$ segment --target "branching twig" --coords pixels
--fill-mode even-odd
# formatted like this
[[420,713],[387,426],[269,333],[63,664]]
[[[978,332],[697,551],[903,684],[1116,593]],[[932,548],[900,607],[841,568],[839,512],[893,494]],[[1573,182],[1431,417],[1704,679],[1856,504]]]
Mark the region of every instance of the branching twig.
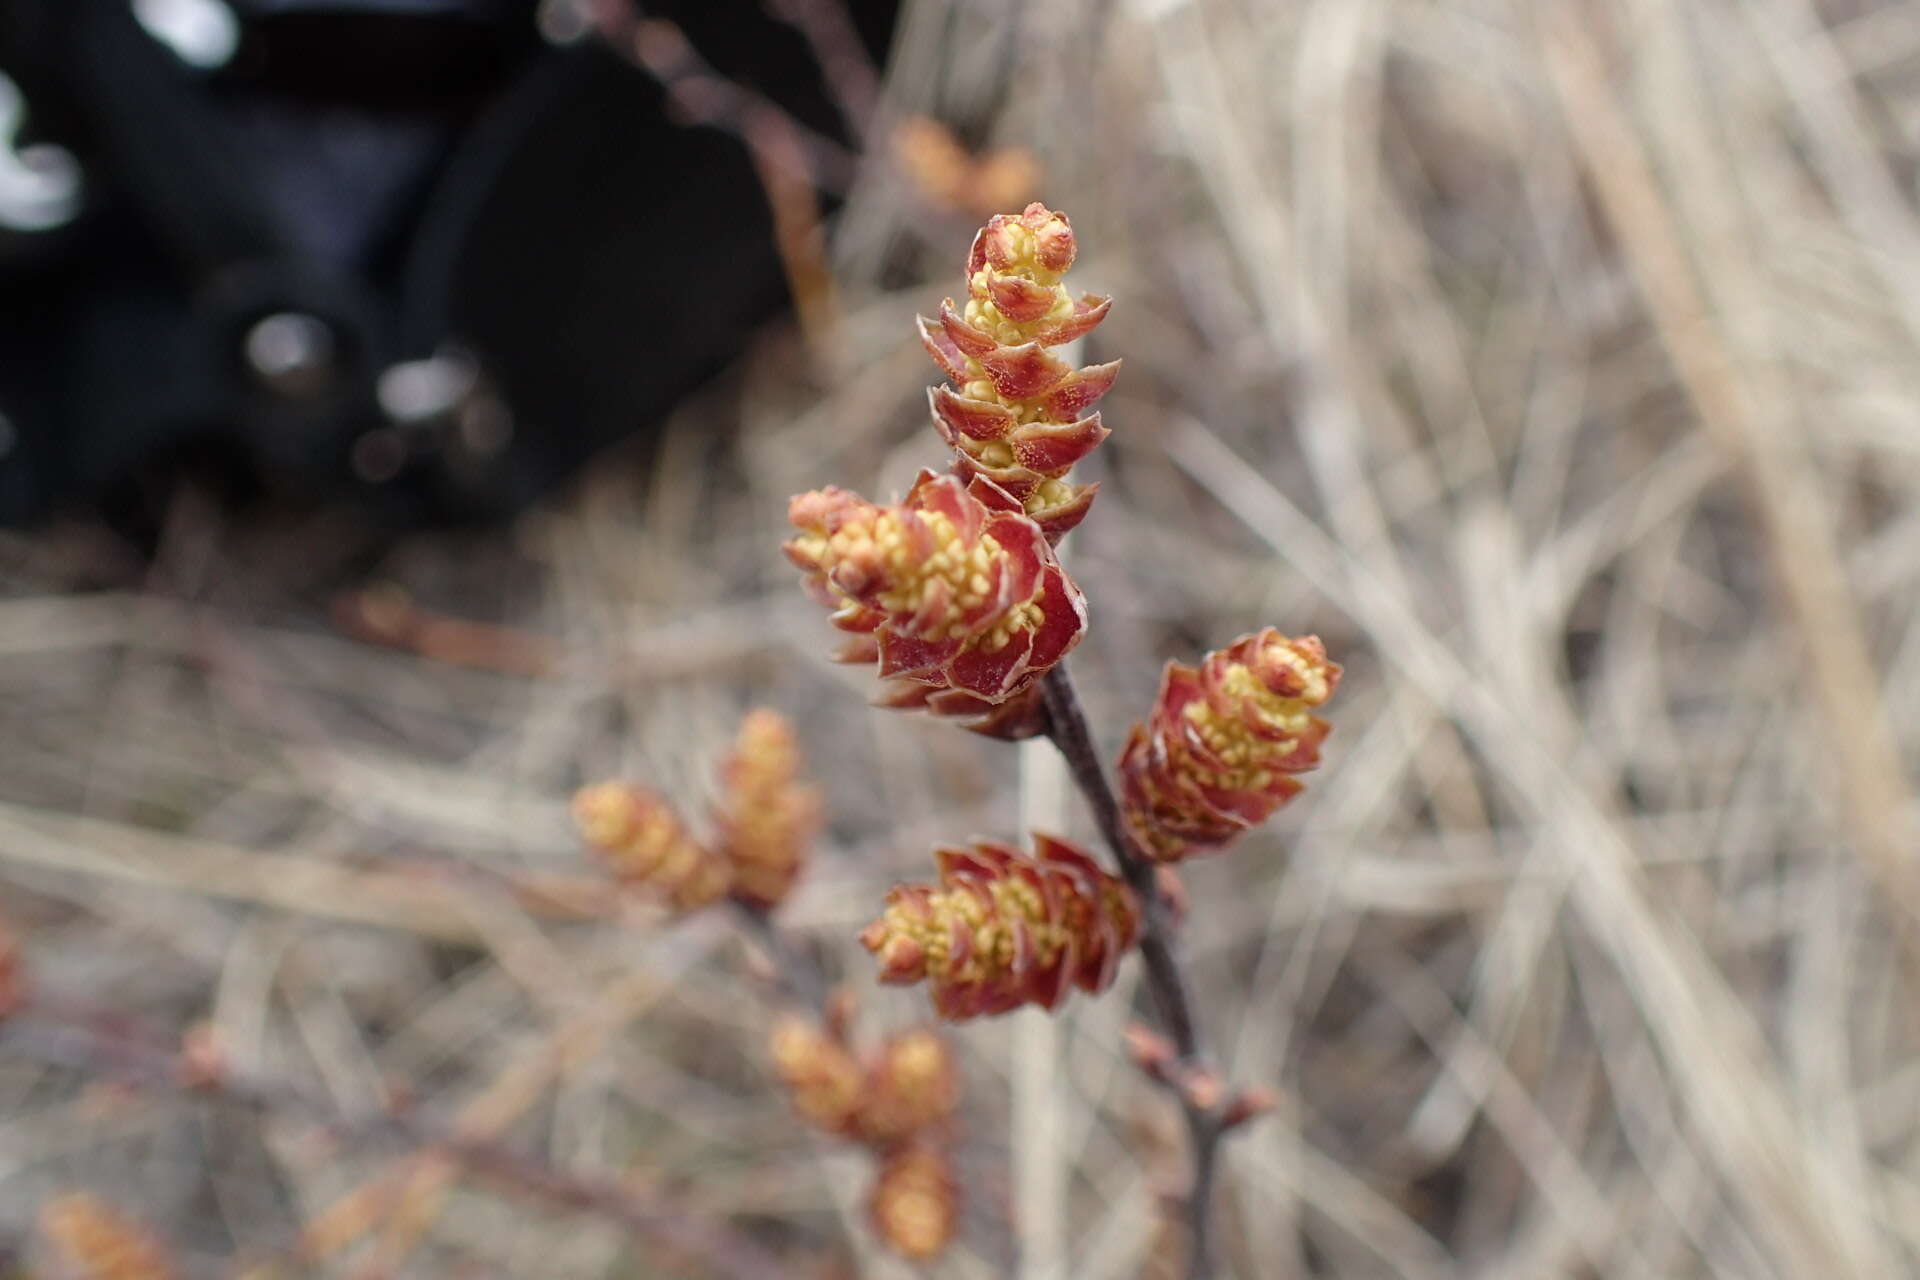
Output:
[[[1139,946],[1150,991],[1178,1055],[1176,1081],[1215,1080],[1194,1013],[1194,1000],[1175,949],[1175,924],[1171,905],[1160,891],[1154,862],[1140,852],[1125,824],[1091,736],[1088,723],[1065,663],[1060,663],[1043,678],[1042,687],[1048,714],[1048,735],[1063,755],[1125,879],[1142,904],[1143,926]],[[1172,1090],[1180,1101],[1192,1145],[1192,1179],[1187,1199],[1188,1277],[1201,1280],[1212,1275],[1209,1217],[1219,1141],[1226,1129],[1227,1092],[1217,1087],[1206,1090],[1175,1084]]]
[[172,1048],[151,1043],[101,1019],[59,1010],[40,1002],[30,1002],[0,1027],[0,1042],[40,1061],[140,1089],[197,1093],[257,1112],[299,1115],[332,1134],[352,1141],[401,1143],[450,1160],[471,1173],[560,1207],[586,1212],[627,1228],[636,1236],[699,1254],[724,1272],[744,1278],[780,1274],[781,1262],[744,1236],[707,1226],[685,1205],[663,1203],[655,1194],[613,1181],[563,1171],[500,1143],[459,1136],[410,1110],[389,1107],[357,1115],[345,1115],[329,1103],[280,1082],[249,1079],[223,1067],[211,1070]]
[[830,996],[827,982],[818,965],[793,946],[768,911],[735,900],[733,908],[742,928],[765,952],[775,972],[776,981],[786,989],[792,998],[823,1018],[827,1016]]
[[731,133],[753,148],[759,133],[753,126],[771,114],[783,117],[796,145],[791,151],[761,156],[764,161],[796,170],[791,175],[824,191],[843,192],[852,179],[856,159],[846,147],[797,121],[765,95],[720,74],[699,53],[678,25],[664,19],[642,17],[628,0],[600,0],[589,9],[596,29],[616,52],[645,69],[660,82],[673,108],[691,123],[704,124]]

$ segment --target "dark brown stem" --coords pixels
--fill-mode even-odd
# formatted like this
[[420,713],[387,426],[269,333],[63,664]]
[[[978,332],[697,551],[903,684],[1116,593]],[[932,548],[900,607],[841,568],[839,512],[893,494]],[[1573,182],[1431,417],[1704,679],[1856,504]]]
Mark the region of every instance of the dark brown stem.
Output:
[[1125,880],[1142,904],[1143,925],[1139,946],[1149,990],[1179,1058],[1165,1078],[1171,1081],[1188,1126],[1193,1165],[1187,1207],[1189,1280],[1208,1280],[1213,1274],[1210,1228],[1210,1208],[1223,1122],[1224,1090],[1203,1092],[1182,1085],[1203,1075],[1215,1078],[1199,1032],[1190,988],[1176,949],[1176,924],[1170,904],[1160,892],[1155,863],[1141,851],[1125,822],[1092,738],[1086,715],[1065,664],[1061,662],[1042,679],[1042,691],[1048,714],[1048,735],[1060,751],[1089,806]]
[[[732,133],[752,148],[757,143],[748,124],[757,116],[770,112],[788,116],[777,104],[751,88],[723,76],[708,64],[678,25],[661,18],[643,17],[633,0],[597,0],[590,10],[596,30],[615,52],[649,72],[659,81],[673,107],[689,122],[707,125]],[[787,117],[796,146],[793,151],[805,164],[793,175],[825,191],[842,192],[851,183],[856,158],[846,147]],[[793,158],[785,151],[765,157],[770,163],[791,168]]]
[[810,957],[804,956],[793,946],[766,909],[737,900],[732,903],[736,916],[743,928],[762,949],[775,972],[775,979],[795,1001],[823,1019],[828,1015],[829,988],[824,975]]

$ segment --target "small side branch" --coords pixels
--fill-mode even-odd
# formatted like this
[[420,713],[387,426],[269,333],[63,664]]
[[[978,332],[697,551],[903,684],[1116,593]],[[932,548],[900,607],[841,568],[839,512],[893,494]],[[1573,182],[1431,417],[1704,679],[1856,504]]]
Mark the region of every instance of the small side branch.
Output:
[[724,1274],[747,1278],[779,1274],[780,1260],[747,1237],[706,1222],[685,1204],[671,1203],[631,1185],[562,1170],[504,1144],[464,1136],[411,1109],[390,1107],[353,1114],[282,1082],[251,1078],[134,1034],[117,1019],[72,1012],[30,999],[0,1026],[0,1045],[31,1059],[140,1090],[205,1096],[254,1113],[300,1118],[343,1140],[371,1145],[399,1145],[452,1162],[472,1175],[547,1203],[621,1225],[640,1240],[666,1244],[700,1255]]

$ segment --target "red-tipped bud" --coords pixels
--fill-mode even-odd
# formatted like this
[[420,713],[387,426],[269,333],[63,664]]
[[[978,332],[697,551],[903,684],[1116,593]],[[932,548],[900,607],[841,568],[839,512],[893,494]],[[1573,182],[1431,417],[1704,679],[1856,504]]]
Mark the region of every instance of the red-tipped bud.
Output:
[[988,479],[1014,497],[1053,541],[1079,523],[1093,499],[1094,487],[1067,483],[1065,473],[1109,434],[1096,415],[1082,416],[1113,385],[1119,362],[1075,370],[1045,350],[1083,336],[1105,319],[1111,300],[1089,294],[1075,299],[1058,281],[1076,257],[1076,239],[1066,216],[1035,202],[1019,215],[995,215],[975,238],[967,268],[968,299],[962,308],[945,299],[937,321],[921,318],[920,331],[925,348],[955,386],[933,389],[931,407],[937,429],[956,455],[956,471],[964,477]]
[[1042,532],[1011,497],[991,484],[923,471],[903,502],[883,508],[833,488],[799,496],[790,505],[790,518],[801,533],[785,545],[789,558],[806,572],[810,592],[835,609],[834,624],[863,638],[841,655],[856,660],[877,658],[880,676],[904,678],[935,689],[958,691],[983,704],[998,705],[1026,690],[1078,643],[1086,628],[1085,600],[1060,566]]
[[911,1145],[892,1152],[882,1163],[870,1200],[870,1214],[875,1233],[891,1250],[910,1260],[925,1261],[938,1257],[952,1239],[958,1219],[959,1190],[947,1155],[930,1145]]
[[796,1014],[781,1017],[775,1024],[769,1040],[769,1051],[775,1070],[786,1085],[796,1111],[809,1122],[828,1132],[850,1136],[857,1132],[857,1116],[866,1092],[866,1075],[844,1042]]
[[41,1207],[40,1229],[61,1261],[60,1275],[71,1275],[81,1280],[172,1280],[178,1273],[166,1248],[152,1234],[89,1193],[77,1192],[58,1196]]
[[1120,760],[1125,816],[1144,849],[1154,857],[1169,862],[1219,850],[1242,831],[1265,820],[1302,788],[1294,775],[1315,767],[1328,724],[1311,713],[1335,691],[1341,671],[1315,636],[1292,640],[1269,628],[1208,656],[1198,668],[1169,663],[1150,719],[1135,726]]
[[722,798],[716,814],[719,848],[733,870],[733,896],[756,908],[768,909],[784,900],[803,867],[808,847],[820,823],[821,805],[818,791],[799,782],[800,758],[791,724],[776,712],[765,708],[752,711],[742,722],[732,751],[722,766]]
[[727,864],[691,837],[664,798],[645,788],[617,782],[602,782],[581,789],[574,797],[573,812],[582,840],[597,851],[617,878],[654,889],[673,907],[684,912],[708,905],[725,895],[731,883]]
[[1140,1023],[1131,1023],[1125,1030],[1123,1035],[1126,1051],[1131,1061],[1145,1074],[1157,1081],[1164,1083],[1169,1079],[1168,1072],[1178,1058],[1177,1048],[1171,1041]]
[[890,1039],[876,1055],[868,1071],[866,1094],[858,1116],[859,1133],[866,1142],[881,1148],[893,1146],[948,1119],[957,1104],[959,1095],[958,1075],[944,1039],[930,1028],[916,1028]]
[[937,849],[940,885],[900,885],[889,893],[885,912],[862,933],[861,942],[880,960],[880,981],[892,983],[929,982],[937,1012],[951,1020],[1001,1013],[1029,1003],[1055,1009],[1073,986],[1095,995],[1110,985],[1121,957],[1138,937],[1140,909],[1130,890],[1074,844],[1036,833],[1031,858],[1004,844],[981,840],[968,849]]

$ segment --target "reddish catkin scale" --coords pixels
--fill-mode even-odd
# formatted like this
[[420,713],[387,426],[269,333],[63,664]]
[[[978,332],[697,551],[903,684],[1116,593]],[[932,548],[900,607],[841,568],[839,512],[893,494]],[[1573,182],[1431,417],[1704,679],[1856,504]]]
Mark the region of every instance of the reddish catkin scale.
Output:
[[[876,663],[889,684],[878,705],[962,719],[973,732],[1010,741],[1040,735],[1047,723],[1036,681],[1077,642],[1085,627],[1084,602],[1051,553],[1050,546],[1085,517],[1098,485],[1070,483],[1067,472],[1110,434],[1092,407],[1112,387],[1120,363],[1074,368],[1047,350],[1086,335],[1106,317],[1112,301],[1090,293],[1074,297],[1060,281],[1077,257],[1077,240],[1067,216],[1035,202],[1017,214],[995,214],[977,234],[968,255],[964,304],[945,298],[937,318],[918,320],[923,343],[950,383],[928,389],[931,417],[954,459],[951,478],[924,473],[904,503],[889,509],[831,487],[794,498],[789,518],[802,533],[786,549],[841,628],[858,636],[837,655],[844,662]],[[1016,528],[1012,516],[1026,517],[1031,528]],[[976,505],[992,520],[984,531]]]
[[943,848],[936,851],[939,885],[898,885],[889,893],[884,913],[861,934],[861,943],[879,958],[883,983],[929,982],[936,1010],[949,1021],[1000,1013],[1028,1004],[1056,1009],[1073,986],[1094,995],[1109,987],[1122,955],[1138,939],[1139,905],[1125,884],[1102,870],[1082,848],[1036,832],[1032,857],[998,842],[978,841],[969,849]]
[[1166,863],[1218,851],[1243,831],[1264,821],[1303,788],[1294,775],[1315,768],[1329,725],[1311,712],[1333,695],[1341,674],[1316,636],[1291,639],[1269,628],[1208,655],[1198,668],[1170,662],[1148,721],[1135,725],[1119,762],[1125,818],[1144,851]]
[[1077,241],[1067,216],[1035,202],[1019,214],[994,215],[975,237],[966,268],[967,298],[962,307],[944,299],[937,318],[918,321],[924,346],[953,385],[930,389],[930,408],[937,430],[955,454],[956,472],[966,479],[985,478],[1012,496],[1053,541],[1084,520],[1098,486],[1069,484],[1065,474],[1110,434],[1097,412],[1086,412],[1113,386],[1120,362],[1075,369],[1046,350],[1086,335],[1107,316],[1112,300],[1089,293],[1076,298],[1059,282],[1077,257]]
[[855,637],[838,655],[845,661],[878,663],[878,674],[964,697],[972,705],[992,708],[1024,692],[1078,643],[1087,628],[1084,598],[1064,572],[1043,534],[1010,497],[990,484],[923,471],[902,503],[882,507],[835,487],[799,495],[790,504],[789,520],[801,532],[783,548],[817,600],[835,610],[832,622]]

